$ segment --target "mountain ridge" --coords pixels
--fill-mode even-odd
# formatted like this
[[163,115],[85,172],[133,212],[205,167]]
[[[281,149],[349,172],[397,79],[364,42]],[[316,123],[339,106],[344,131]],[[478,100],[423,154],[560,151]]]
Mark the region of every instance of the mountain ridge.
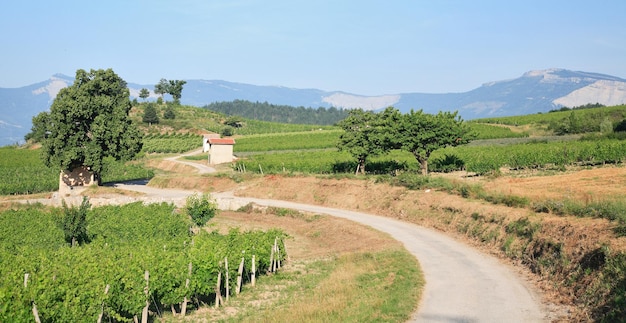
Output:
[[[626,79],[604,74],[555,68],[528,71],[517,78],[483,83],[480,87],[466,92],[438,93],[424,93],[416,92],[368,96],[339,91],[326,91],[315,89],[300,89],[281,86],[264,86],[218,80],[189,79],[184,86],[181,99],[182,104],[201,107],[215,102],[243,100],[301,107],[333,107],[349,109],[358,108],[369,110],[380,110],[392,105],[404,113],[412,109],[421,109],[428,113],[436,113],[440,111],[457,111],[465,119],[529,114],[548,111],[563,106],[571,107],[597,103],[608,105],[626,104]],[[61,89],[72,84],[73,77],[55,73],[49,80],[17,88],[0,88],[0,146],[23,142],[24,135],[30,131],[32,117],[40,112],[48,109]],[[153,91],[155,84],[144,84],[128,83],[131,98],[138,98],[140,89],[145,88],[150,90],[149,100],[156,100],[157,96]]]

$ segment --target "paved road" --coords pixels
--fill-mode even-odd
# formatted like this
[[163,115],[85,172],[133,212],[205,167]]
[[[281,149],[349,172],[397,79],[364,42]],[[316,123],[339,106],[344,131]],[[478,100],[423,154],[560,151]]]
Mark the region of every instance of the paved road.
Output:
[[[413,322],[540,322],[548,321],[542,309],[540,300],[511,269],[493,257],[481,253],[438,232],[397,220],[363,213],[283,201],[240,197],[236,197],[229,193],[215,193],[215,197],[221,209],[233,210],[249,203],[294,209],[340,217],[364,224],[389,234],[402,243],[419,261],[425,277],[426,285],[419,308],[412,318]],[[140,197],[125,197],[112,199],[102,198],[93,198],[89,200],[93,205],[106,204],[122,204],[141,200],[145,202],[164,202],[173,203],[180,206],[184,205],[186,197],[197,192],[148,187],[144,181],[115,184],[114,187],[145,193]],[[201,172],[211,172],[210,167],[189,162]]]
[[481,253],[438,232],[394,219],[356,212],[282,201],[240,197],[235,197],[230,193],[219,193],[212,195],[217,199],[221,209],[236,209],[251,202],[261,205],[287,208],[330,215],[347,219],[367,225],[387,233],[404,244],[407,250],[417,257],[424,273],[426,285],[418,312],[413,317],[413,322],[541,322],[546,321],[538,296],[534,295],[521,279],[515,275],[510,267],[501,263],[493,257]]

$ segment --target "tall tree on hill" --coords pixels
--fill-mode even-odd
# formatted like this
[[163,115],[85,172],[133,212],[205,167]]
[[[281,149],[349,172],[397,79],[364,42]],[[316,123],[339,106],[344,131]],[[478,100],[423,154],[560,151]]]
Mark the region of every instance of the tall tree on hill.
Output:
[[141,134],[129,117],[131,106],[126,82],[110,69],[104,70],[92,70],[88,72],[79,68],[76,73],[74,84],[61,90],[55,99],[50,109],[48,133],[42,142],[42,155],[44,163],[50,167],[57,167],[61,170],[71,171],[77,167],[86,166],[97,174],[102,171],[104,158],[112,157],[118,160],[128,160],[132,158],[141,150],[142,144]]
[[148,98],[150,94],[148,89],[144,88],[142,88],[139,93],[139,97],[143,99],[144,101]]
[[401,121],[395,125],[391,124],[394,133],[396,133],[399,145],[402,149],[412,153],[420,164],[423,176],[428,174],[428,160],[432,152],[438,149],[448,146],[456,146],[467,143],[474,137],[469,128],[458,115],[458,112],[440,112],[435,115],[424,113],[422,110],[416,111],[411,110],[408,114],[403,115]]
[[158,124],[160,120],[159,119],[156,108],[155,109],[154,103],[151,102],[147,104],[145,108],[144,113],[142,120],[144,123],[153,124]]
[[163,98],[164,94],[169,93],[169,89],[170,85],[168,81],[166,79],[162,78],[155,86],[154,89],[154,93],[157,94],[161,95],[161,99],[163,100]]
[[177,105],[181,104],[180,103],[180,99],[182,95],[182,92],[184,84],[186,84],[186,81],[182,80],[170,80],[169,82],[168,93],[173,96],[174,102]]

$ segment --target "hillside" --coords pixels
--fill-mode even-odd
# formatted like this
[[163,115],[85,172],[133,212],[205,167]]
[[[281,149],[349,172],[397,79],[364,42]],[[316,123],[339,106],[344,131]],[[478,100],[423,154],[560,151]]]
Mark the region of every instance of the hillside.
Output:
[[[480,118],[520,115],[549,111],[560,106],[579,106],[591,103],[599,103],[605,105],[616,105],[626,103],[626,80],[618,77],[602,74],[555,69],[538,71],[529,71],[517,79],[489,82],[471,91],[462,93],[443,93],[439,94],[415,93],[389,94],[374,96],[366,96],[338,91],[325,91],[314,89],[297,89],[278,86],[261,86],[217,80],[187,80],[182,93],[181,103],[200,107],[216,102],[242,100],[297,107],[314,108],[324,107],[378,109],[393,106],[404,112],[414,109],[422,109],[426,112],[433,113],[440,111],[458,111],[465,120]],[[46,81],[18,88],[0,88],[0,146],[23,142],[24,135],[30,131],[32,117],[49,108],[59,90],[72,83],[73,77],[57,74]],[[140,89],[145,88],[153,90],[155,84],[139,84],[129,83],[131,98],[137,98]],[[157,99],[152,91],[149,100]]]

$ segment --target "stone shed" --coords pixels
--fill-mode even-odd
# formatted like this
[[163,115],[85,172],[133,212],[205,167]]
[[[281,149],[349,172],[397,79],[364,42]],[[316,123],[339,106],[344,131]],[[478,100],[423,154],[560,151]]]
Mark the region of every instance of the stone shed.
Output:
[[208,165],[214,165],[224,163],[228,163],[232,162],[234,158],[233,153],[233,147],[235,143],[235,140],[231,138],[207,138],[208,150]]

